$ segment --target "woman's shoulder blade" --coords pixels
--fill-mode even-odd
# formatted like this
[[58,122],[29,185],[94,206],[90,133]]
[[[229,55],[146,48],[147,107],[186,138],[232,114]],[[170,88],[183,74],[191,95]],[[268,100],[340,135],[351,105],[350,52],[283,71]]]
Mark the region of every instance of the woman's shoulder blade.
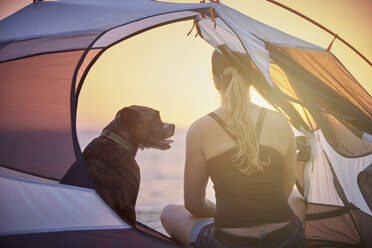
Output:
[[290,125],[288,121],[281,113],[274,111],[269,110],[266,115],[261,135],[261,142],[266,145],[273,148],[281,154],[284,155],[287,149],[287,147],[293,137],[293,133]]
[[213,120],[208,116],[206,115],[198,119],[191,124],[189,128],[189,131],[193,131],[193,132],[205,129],[209,128],[208,127],[211,123]]
[[[266,110],[265,124],[277,130],[283,129],[287,129],[290,128],[290,125],[287,119],[279,112],[270,110]],[[283,131],[285,130],[281,130]]]
[[188,129],[187,133],[187,137],[195,137],[201,138],[208,128],[209,123],[210,121],[208,116],[203,116],[192,123]]

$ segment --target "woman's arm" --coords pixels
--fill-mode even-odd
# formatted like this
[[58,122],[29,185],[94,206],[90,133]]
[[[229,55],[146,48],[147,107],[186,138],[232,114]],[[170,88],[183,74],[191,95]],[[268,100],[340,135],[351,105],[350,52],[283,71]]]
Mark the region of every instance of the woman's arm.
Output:
[[287,136],[288,144],[284,160],[284,191],[287,198],[289,197],[293,189],[295,181],[295,176],[297,160],[296,147],[296,142],[292,129],[286,119],[285,121],[285,125],[284,129]]
[[201,137],[197,123],[194,123],[188,131],[186,138],[186,155],[184,177],[184,203],[185,207],[189,212],[195,216],[200,217],[214,217],[216,210],[215,204],[206,198],[206,188],[209,178],[206,166],[206,162],[200,145]]

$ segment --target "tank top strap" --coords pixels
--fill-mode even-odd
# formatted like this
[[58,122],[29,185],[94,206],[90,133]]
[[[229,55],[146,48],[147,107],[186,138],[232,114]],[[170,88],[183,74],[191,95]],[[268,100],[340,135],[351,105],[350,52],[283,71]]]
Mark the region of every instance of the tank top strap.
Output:
[[259,142],[260,138],[261,133],[264,120],[266,112],[267,109],[265,108],[261,108],[258,119],[256,125],[256,131],[257,139]]
[[[258,141],[260,138],[261,133],[265,115],[267,109],[265,108],[261,108],[260,111],[258,119],[255,128]],[[218,115],[213,112],[211,112],[207,115],[209,116],[215,120],[225,131],[235,142],[236,140],[233,134],[226,128],[226,124],[225,123]]]
[[218,115],[213,112],[211,112],[207,115],[209,116],[215,120],[225,131],[235,142],[236,140],[233,134],[228,130],[227,130],[226,126],[224,122]]

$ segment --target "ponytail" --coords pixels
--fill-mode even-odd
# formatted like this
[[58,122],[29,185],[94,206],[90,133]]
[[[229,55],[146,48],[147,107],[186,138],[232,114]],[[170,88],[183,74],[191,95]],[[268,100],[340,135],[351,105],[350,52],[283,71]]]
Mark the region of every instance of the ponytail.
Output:
[[235,137],[235,141],[237,144],[238,151],[233,157],[233,164],[244,174],[249,175],[255,172],[263,171],[263,166],[267,165],[270,161],[262,162],[259,158],[259,141],[256,135],[255,126],[249,115],[250,109],[250,97],[247,93],[249,86],[248,82],[243,78],[234,66],[229,66],[224,68],[222,72],[221,89],[224,95],[222,99],[223,103],[227,110],[229,117],[228,121],[226,123],[227,130]]

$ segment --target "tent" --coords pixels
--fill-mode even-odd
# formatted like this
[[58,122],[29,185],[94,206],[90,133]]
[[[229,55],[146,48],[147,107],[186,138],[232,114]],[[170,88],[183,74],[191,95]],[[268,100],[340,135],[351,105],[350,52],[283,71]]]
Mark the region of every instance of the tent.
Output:
[[[371,232],[372,216],[372,144],[372,98],[330,51],[284,33],[244,15],[218,2],[195,4],[176,4],[145,0],[63,0],[35,2],[0,22],[0,125],[1,205],[0,244],[10,247],[25,247],[68,246],[117,245],[124,244],[128,247],[172,247],[176,245],[170,240],[140,223],[136,228],[130,227],[116,216],[98,197],[85,170],[76,132],[76,116],[79,94],[85,79],[91,67],[108,48],[146,30],[170,23],[185,20],[194,20],[199,35],[210,44],[239,62],[241,72],[251,77],[255,88],[300,131],[305,135],[305,146],[310,150],[308,158],[299,161],[298,185],[302,190],[307,203],[306,237],[308,246],[372,246]],[[75,160],[79,162],[82,188],[56,184]],[[91,211],[85,211],[88,203],[95,208]]]

